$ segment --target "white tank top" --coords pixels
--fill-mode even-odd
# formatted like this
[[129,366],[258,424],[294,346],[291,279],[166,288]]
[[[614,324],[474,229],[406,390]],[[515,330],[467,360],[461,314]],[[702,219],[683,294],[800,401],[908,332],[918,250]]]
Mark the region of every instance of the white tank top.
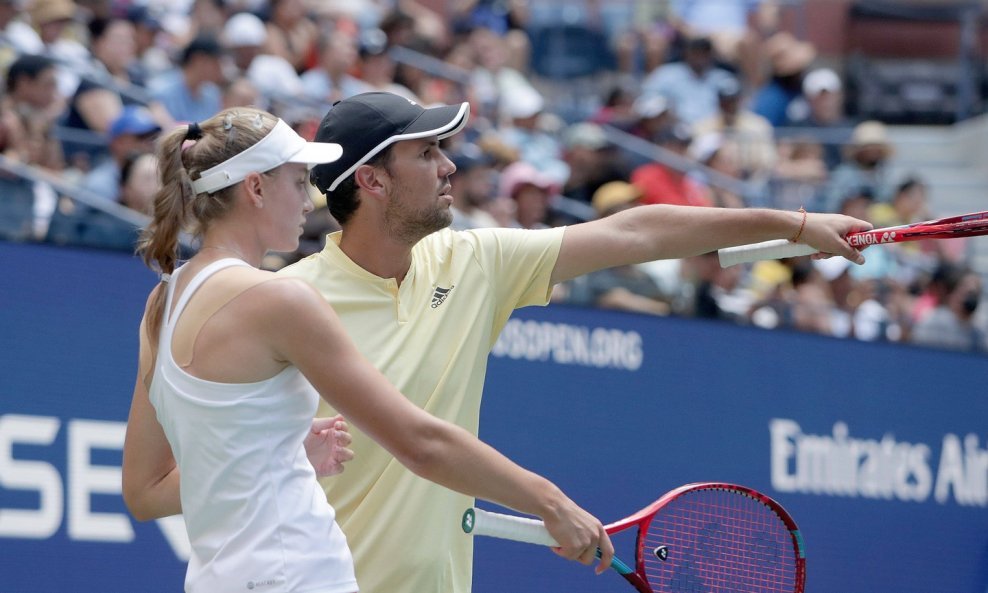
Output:
[[149,397],[170,444],[180,472],[180,491],[184,519],[192,546],[185,584],[186,593],[350,593],[357,590],[352,560],[347,543],[304,450],[303,439],[317,410],[318,394],[297,369],[291,366],[265,381],[237,384],[218,383],[197,378],[183,371],[173,359],[171,345],[176,322],[192,296],[210,275],[229,266],[249,265],[237,259],[223,259],[208,265],[189,282],[173,312],[171,308],[176,281],[183,269],[177,270],[168,286],[166,306]]

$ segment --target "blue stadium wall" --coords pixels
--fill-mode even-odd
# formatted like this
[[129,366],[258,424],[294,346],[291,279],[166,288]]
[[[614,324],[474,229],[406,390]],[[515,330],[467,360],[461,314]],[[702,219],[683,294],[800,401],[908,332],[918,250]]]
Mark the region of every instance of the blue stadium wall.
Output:
[[[806,543],[809,593],[985,593],[988,588],[988,397],[984,389],[988,358],[839,340],[806,334],[764,331],[696,320],[666,319],[557,307],[520,310],[508,325],[491,358],[482,419],[482,437],[524,465],[547,476],[605,521],[619,519],[682,483],[711,480],[739,482],[764,491],[787,507],[800,525]],[[120,592],[181,592],[187,546],[180,519],[137,524],[127,516],[119,494],[120,453],[136,362],[136,331],[146,294],[156,280],[135,258],[116,253],[0,243],[0,589],[3,593]],[[629,589],[614,572],[598,576],[543,549],[510,542],[476,541],[475,592],[484,593],[515,591],[619,592]],[[632,541],[619,537],[615,542],[627,558]],[[462,509],[450,509],[450,521],[458,521]]]

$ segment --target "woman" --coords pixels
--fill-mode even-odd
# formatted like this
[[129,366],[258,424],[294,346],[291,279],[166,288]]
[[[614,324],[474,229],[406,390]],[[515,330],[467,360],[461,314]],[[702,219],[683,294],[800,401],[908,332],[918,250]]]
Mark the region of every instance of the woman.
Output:
[[153,153],[143,152],[134,152],[127,156],[120,171],[119,194],[119,202],[131,209],[149,215],[153,214],[153,198],[161,186],[157,174],[157,158]]
[[[162,271],[164,280],[150,294],[141,328],[140,360],[124,450],[123,491],[129,510],[141,521],[183,512],[193,549],[185,582],[188,593],[241,591],[259,583],[278,585],[281,591],[344,592],[357,590],[349,551],[302,446],[320,395],[419,475],[453,489],[541,517],[561,546],[556,553],[589,565],[599,546],[602,556],[597,572],[608,566],[614,549],[600,523],[572,502],[550,482],[515,465],[459,427],[438,420],[406,400],[356,350],[330,306],[305,282],[256,269],[266,251],[294,251],[306,214],[311,211],[307,165],[335,161],[341,154],[337,144],[306,143],[283,122],[258,109],[228,109],[200,125],[182,126],[161,139],[158,152],[162,189],[156,194],[153,219],[139,247],[147,264]],[[186,264],[176,269],[178,234],[188,220],[203,246]]]

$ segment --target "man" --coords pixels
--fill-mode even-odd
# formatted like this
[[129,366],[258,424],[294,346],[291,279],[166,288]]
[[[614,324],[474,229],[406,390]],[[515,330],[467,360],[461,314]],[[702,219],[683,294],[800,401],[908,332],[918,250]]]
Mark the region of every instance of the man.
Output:
[[222,109],[222,99],[220,86],[224,81],[221,61],[225,51],[216,38],[208,35],[202,35],[189,42],[181,52],[179,68],[162,75],[151,84],[152,94],[155,99],[162,104],[174,120],[182,122],[204,121]]
[[55,62],[48,57],[28,54],[18,57],[9,67],[7,73],[6,97],[0,103],[8,116],[6,125],[14,129],[8,130],[7,151],[24,151],[18,156],[27,163],[60,172],[65,166],[60,141],[55,137],[53,131],[65,108],[65,99],[58,93]]
[[[862,256],[840,238],[853,228],[869,228],[869,224],[843,216],[772,211],[644,206],[581,225],[535,230],[498,228],[457,232],[446,229],[452,220],[449,178],[456,168],[439,148],[439,141],[465,128],[469,115],[468,103],[426,109],[398,95],[372,92],[347,99],[334,106],[322,121],[316,139],[342,144],[344,156],[334,164],[314,167],[311,177],[343,230],[328,236],[326,249],[281,271],[308,280],[329,300],[360,349],[408,398],[428,411],[476,433],[488,354],[515,307],[546,304],[554,284],[597,269],[658,258],[675,258],[706,252],[725,246],[799,235],[800,239],[824,251],[862,261]],[[352,549],[361,590],[395,593],[470,592],[473,543],[461,533],[456,515],[474,501],[415,477],[360,431],[353,430],[353,448],[357,455],[346,472],[324,483]]]
[[686,39],[683,60],[664,64],[658,67],[645,78],[642,84],[642,94],[648,96],[661,95],[667,97],[678,118],[690,125],[717,113],[717,89],[720,81],[731,76],[729,72],[715,65],[712,41],[707,36]]

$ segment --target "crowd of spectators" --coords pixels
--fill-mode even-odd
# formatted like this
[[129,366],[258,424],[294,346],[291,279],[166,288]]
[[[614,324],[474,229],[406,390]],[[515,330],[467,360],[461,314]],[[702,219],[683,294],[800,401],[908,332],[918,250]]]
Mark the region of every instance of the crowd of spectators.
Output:
[[[735,208],[763,206],[848,213],[884,226],[930,218],[925,182],[918,177],[892,178],[888,167],[895,150],[881,121],[853,121],[845,116],[842,77],[822,62],[813,46],[781,28],[776,2],[704,0],[586,2],[576,22],[606,40],[614,66],[593,75],[591,110],[557,109],[566,86],[546,86],[532,67],[532,31],[562,18],[564,3],[526,3],[520,0],[454,0],[440,13],[418,0],[0,0],[0,64],[7,80],[0,105],[0,204],[0,238],[73,242],[67,227],[95,245],[127,247],[135,235],[106,222],[110,203],[146,215],[156,184],[153,142],[158,133],[176,123],[203,120],[225,107],[253,104],[274,112],[308,138],[334,101],[363,92],[383,89],[425,104],[470,101],[473,113],[467,130],[442,144],[458,169],[453,178],[454,229],[500,226],[535,228],[575,223],[640,205],[662,203]],[[985,318],[979,314],[980,276],[969,269],[965,243],[952,239],[870,249],[865,267],[848,266],[845,260],[799,258],[721,269],[714,254],[603,271],[557,287],[555,301],[659,315],[688,315],[872,341],[910,342],[971,351],[986,351]],[[272,255],[266,263],[272,269],[318,250],[326,233],[337,228],[318,194],[299,252]],[[401,48],[417,58],[396,60],[394,49]]]

